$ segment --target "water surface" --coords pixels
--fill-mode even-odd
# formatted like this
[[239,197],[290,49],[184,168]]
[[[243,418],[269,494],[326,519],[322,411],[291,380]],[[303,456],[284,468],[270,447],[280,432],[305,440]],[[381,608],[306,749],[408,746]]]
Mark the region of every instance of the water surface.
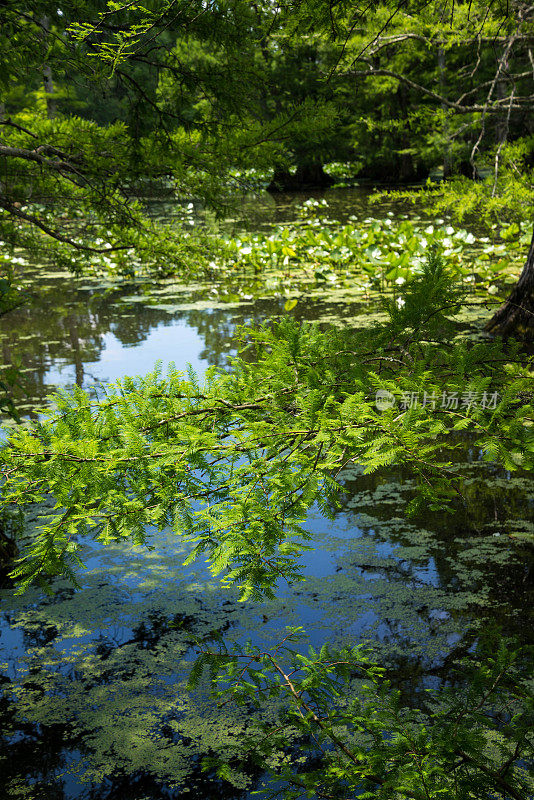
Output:
[[[235,593],[221,588],[202,563],[183,568],[186,549],[173,533],[151,534],[152,551],[123,544],[104,548],[87,541],[81,590],[75,592],[65,581],[58,581],[50,598],[33,589],[20,598],[9,589],[1,593],[0,640],[0,681],[3,685],[0,773],[5,798],[128,800],[174,798],[192,790],[200,797],[239,797],[254,788],[253,774],[232,787],[199,770],[201,758],[208,753],[231,754],[233,742],[247,726],[246,710],[231,706],[222,712],[201,692],[191,695],[184,686],[198,642],[208,642],[221,633],[230,640],[272,643],[281,639],[287,625],[304,625],[313,645],[372,642],[379,656],[407,685],[415,675],[422,686],[437,685],[446,675],[451,654],[469,650],[482,628],[494,623],[527,640],[532,629],[532,557],[519,540],[509,538],[533,526],[534,496],[529,478],[509,476],[466,452],[465,471],[476,512],[474,518],[434,516],[407,522],[403,510],[414,486],[400,468],[367,477],[356,465],[344,474],[343,504],[332,522],[313,512],[308,519],[315,549],[303,557],[306,584],[278,586],[276,600],[259,604],[238,602]],[[32,287],[33,301],[0,322],[0,335],[5,359],[20,357],[28,395],[23,409],[32,414],[53,386],[94,388],[125,375],[144,374],[158,361],[203,372],[207,365],[226,366],[236,326],[248,321],[260,322],[282,312],[283,300],[257,300],[226,306],[181,288],[182,302],[163,303],[131,286],[122,290],[35,269]],[[295,313],[304,319],[349,318],[366,310],[361,302],[348,309],[325,298],[300,303]],[[247,219],[258,227],[293,218],[293,198],[254,204]],[[365,196],[357,192],[336,193],[330,207],[340,217],[367,212]],[[156,213],[169,214],[164,205]]]

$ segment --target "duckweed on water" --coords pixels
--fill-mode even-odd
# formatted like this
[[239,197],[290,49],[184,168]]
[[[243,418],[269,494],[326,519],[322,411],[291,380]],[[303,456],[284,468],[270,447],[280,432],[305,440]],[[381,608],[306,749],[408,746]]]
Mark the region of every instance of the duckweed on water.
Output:
[[[446,677],[451,655],[467,651],[490,619],[501,621],[510,633],[525,624],[524,609],[530,598],[522,549],[511,546],[507,535],[495,536],[495,525],[479,513],[470,528],[444,529],[442,520],[431,516],[423,524],[407,521],[402,512],[413,486],[406,480],[383,481],[354,467],[345,471],[346,503],[333,524],[314,514],[310,520],[314,549],[306,558],[307,581],[302,587],[280,588],[275,599],[260,605],[260,625],[253,607],[220,588],[202,567],[185,570],[181,565],[186,553],[173,533],[160,536],[153,551],[121,545],[100,548],[88,542],[84,558],[90,567],[79,593],[59,582],[52,597],[44,600],[36,590],[20,598],[9,597],[10,611],[5,617],[16,640],[6,638],[2,656],[7,717],[2,754],[12,798],[21,796],[14,787],[30,774],[41,797],[50,797],[67,780],[67,797],[77,797],[85,785],[118,791],[127,775],[130,782],[149,780],[155,798],[162,789],[212,794],[217,779],[200,774],[199,763],[206,754],[230,758],[236,741],[249,730],[247,707],[225,706],[223,714],[201,689],[192,695],[185,686],[197,646],[223,633],[227,641],[277,642],[287,625],[305,624],[316,648],[328,639],[335,647],[370,640],[383,663],[406,675],[426,674],[425,683]],[[494,478],[519,515],[533,498],[531,486],[523,479]],[[237,771],[231,774],[231,797],[250,786],[255,772]],[[39,741],[40,761],[27,760],[27,747]],[[276,719],[277,701],[272,702],[269,713]],[[478,474],[479,488],[483,491],[485,475]],[[505,531],[509,518],[497,522]],[[487,488],[480,509],[487,507]],[[471,471],[486,469],[471,463]]]

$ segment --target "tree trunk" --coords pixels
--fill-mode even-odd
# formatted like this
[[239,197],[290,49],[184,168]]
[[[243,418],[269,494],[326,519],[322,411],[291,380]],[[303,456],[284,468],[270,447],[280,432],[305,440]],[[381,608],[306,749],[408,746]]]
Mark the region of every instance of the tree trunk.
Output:
[[16,535],[19,531],[19,527],[15,518],[4,512],[0,517],[0,588],[8,588],[12,583],[9,574],[13,567],[15,558],[20,554],[15,539]]
[[504,337],[513,336],[528,338],[534,337],[534,230],[527,258],[524,267],[517,283],[508,298],[486,325],[485,330]]
[[80,349],[80,342],[75,317],[69,316],[67,322],[69,331],[69,335],[74,362],[76,379],[76,385],[83,389],[84,375],[84,368],[83,361]]
[[[54,118],[56,111],[56,104],[53,98],[54,92],[54,85],[53,81],[52,70],[49,64],[45,63],[43,66],[43,84],[46,95],[47,115],[49,119]],[[50,28],[49,19],[46,15],[41,18],[41,24],[44,34],[46,43],[49,37],[49,30]]]
[[295,177],[295,181],[297,188],[326,188],[330,186],[334,183],[334,179],[324,171],[323,164],[316,162],[306,162],[298,165]]
[[295,174],[290,173],[287,169],[275,169],[273,177],[267,189],[270,192],[285,192],[327,188],[334,183],[334,179],[325,172],[321,163],[302,163],[297,166]]
[[[4,102],[0,100],[0,123],[5,120],[5,106]],[[6,190],[6,186],[1,180],[0,183],[0,197],[4,197],[5,199]]]
[[288,191],[288,188],[291,184],[292,180],[292,176],[288,169],[275,168],[273,176],[270,183],[267,188],[267,191],[274,193],[284,192]]
[[[447,117],[448,113],[448,108],[445,102],[442,102],[441,107],[445,117],[445,124],[444,128],[445,140],[443,154],[443,178],[446,179],[451,177],[453,173],[453,165],[451,155],[451,141],[449,137],[449,126]],[[445,98],[446,86],[446,55],[444,50],[441,46],[438,50],[438,64],[439,76],[440,94]]]

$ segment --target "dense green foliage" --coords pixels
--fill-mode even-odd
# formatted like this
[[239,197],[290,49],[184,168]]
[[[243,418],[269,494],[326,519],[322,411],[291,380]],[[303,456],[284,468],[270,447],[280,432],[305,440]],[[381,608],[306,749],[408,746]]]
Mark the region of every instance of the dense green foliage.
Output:
[[[216,574],[223,572],[225,583],[238,583],[244,596],[270,594],[277,578],[298,579],[298,557],[307,535],[301,526],[310,507],[317,500],[326,512],[335,488],[334,477],[344,465],[355,459],[372,471],[393,463],[408,464],[420,481],[421,496],[437,503],[439,497],[462,498],[461,481],[442,452],[443,440],[458,432],[473,439],[488,459],[501,461],[508,469],[532,469],[534,449],[531,429],[530,378],[528,370],[498,343],[480,343],[470,348],[454,346],[452,316],[462,303],[459,289],[434,251],[420,274],[408,281],[397,299],[386,302],[389,322],[370,333],[326,333],[285,319],[275,325],[244,332],[242,348],[253,348],[254,358],[234,358],[230,373],[209,372],[203,385],[174,371],[126,380],[109,387],[98,403],[82,390],[53,396],[54,410],[48,420],[15,432],[1,455],[8,484],[4,502],[20,504],[54,497],[55,509],[45,516],[42,530],[16,572],[23,584],[57,574],[77,562],[77,533],[89,533],[105,543],[126,536],[138,543],[147,541],[147,526],[172,526],[196,542],[194,555],[205,553]],[[396,403],[389,408],[377,408],[376,391],[391,393]],[[413,407],[406,400],[419,392],[421,401]]]
[[[14,247],[21,247],[76,270],[109,264],[126,275],[138,270],[186,270],[193,256],[202,257],[192,243],[168,229],[164,231],[146,216],[132,195],[155,182],[183,192],[199,192],[212,203],[219,197],[228,166],[239,160],[236,150],[253,151],[257,163],[261,149],[254,146],[270,136],[258,130],[237,128],[236,81],[251,72],[252,46],[244,48],[251,12],[246,5],[221,7],[206,14],[200,3],[184,2],[179,10],[166,3],[156,4],[152,11],[130,3],[125,9],[114,6],[105,11],[93,6],[56,6],[38,3],[22,9],[15,3],[4,4],[0,13],[3,63],[0,104],[0,155],[2,166],[0,236],[12,255]],[[186,66],[179,55],[187,40],[176,40],[177,31],[183,31],[204,50]],[[168,49],[162,64],[149,58],[152,41]],[[179,84],[191,97],[181,99],[182,109],[171,96]],[[218,75],[214,82],[210,52],[219,52]],[[204,102],[205,112],[199,116],[193,107]]]
[[249,168],[271,170],[276,186],[328,184],[322,166],[333,159],[352,162],[354,172],[390,180],[411,180],[439,171],[482,175],[489,164],[493,172],[487,186],[459,183],[462,194],[473,195],[471,201],[447,203],[462,212],[485,205],[492,220],[511,205],[522,219],[530,215],[524,204],[531,195],[532,131],[529,119],[531,11],[520,3],[504,6],[391,4],[358,10],[345,3],[306,2],[271,4],[223,3],[207,6],[195,0],[158,1],[151,4],[65,5],[4,3],[0,13],[3,68],[0,87],[0,157],[2,165],[0,235],[11,256],[18,246],[79,271],[96,266],[129,275],[142,270],[185,272],[207,260],[206,243],[159,226],[149,219],[132,195],[164,189],[172,194],[193,195],[222,210],[230,183],[238,186]]
[[[458,335],[458,315],[469,301],[464,289],[477,281],[496,294],[516,268],[532,200],[532,9],[521,3],[461,4],[377,3],[362,10],[344,2],[259,3],[156,0],[147,5],[18,3],[7,0],[0,9],[0,161],[0,237],[6,276],[0,279],[0,313],[8,312],[20,301],[15,270],[22,251],[78,273],[94,268],[127,277],[201,273],[222,278],[224,300],[266,284],[284,296],[289,313],[309,286],[356,286],[367,299],[375,289],[394,289],[382,298],[383,321],[362,331],[327,331],[286,318],[239,333],[240,351],[226,372],[211,368],[203,381],[172,369],[107,385],[98,398],[81,390],[54,394],[44,420],[15,428],[1,454],[6,512],[37,504],[39,526],[27,539],[13,573],[23,591],[35,583],[52,592],[57,575],[75,580],[87,536],[104,545],[127,542],[150,546],[153,531],[171,528],[190,548],[185,564],[202,556],[225,586],[236,585],[241,601],[272,599],[277,583],[303,581],[300,556],[311,545],[306,518],[314,504],[328,517],[341,499],[337,479],[343,468],[358,463],[370,474],[399,464],[415,481],[407,511],[469,512],[478,499],[450,454],[469,447],[490,463],[528,475],[534,466],[532,367],[518,346],[480,339],[467,345]],[[282,700],[277,731],[249,730],[224,763],[206,763],[231,782],[243,761],[269,764],[275,771],[274,794],[400,798],[527,798],[532,702],[521,659],[504,646],[456,683],[426,697],[410,710],[363,650],[292,652],[285,646],[296,638],[292,635],[270,651],[253,646],[203,655],[192,670],[192,686],[201,686],[202,668],[209,663],[217,687],[261,716],[266,698]],[[474,236],[445,223],[389,225],[369,219],[362,225],[333,226],[310,204],[297,225],[223,241],[182,225],[161,226],[135,197],[165,191],[170,198],[194,196],[221,212],[253,171],[272,174],[272,189],[329,184],[324,163],[348,160],[351,175],[408,182],[429,176],[458,177],[452,184],[426,187],[442,211],[486,224],[493,238],[470,252]],[[15,414],[11,396],[18,372],[11,370],[0,385],[0,409]],[[533,296],[528,280],[523,293],[527,307]]]
[[[196,686],[205,667],[211,668],[217,697],[225,704],[232,701],[253,707],[257,722],[238,746],[232,762],[216,764],[220,775],[230,780],[243,763],[271,764],[271,784],[265,788],[268,797],[315,797],[410,798],[417,800],[446,797],[455,800],[493,798],[499,796],[526,800],[534,786],[524,765],[534,756],[534,749],[530,737],[534,709],[531,685],[524,677],[516,655],[508,650],[502,642],[496,653],[482,646],[477,654],[459,665],[461,671],[440,694],[424,693],[417,708],[405,707],[399,690],[393,690],[384,670],[373,663],[371,654],[362,647],[333,652],[325,644],[318,653],[311,647],[306,655],[292,649],[302,633],[298,629],[289,631],[286,637],[267,651],[251,644],[229,651],[223,647],[202,652],[191,675],[191,684]],[[273,698],[285,700],[279,726],[261,722],[263,710]],[[296,731],[305,742],[297,757],[287,747],[289,736]],[[215,762],[206,758],[204,766],[208,770]],[[459,689],[468,676],[468,689]]]

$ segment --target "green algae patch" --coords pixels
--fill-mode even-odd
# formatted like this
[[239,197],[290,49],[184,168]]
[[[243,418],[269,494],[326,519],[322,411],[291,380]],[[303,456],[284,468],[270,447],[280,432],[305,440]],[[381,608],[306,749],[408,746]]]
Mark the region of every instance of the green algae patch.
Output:
[[[244,731],[248,720],[246,709],[230,708],[222,714],[206,693],[191,693],[186,686],[196,644],[209,641],[236,624],[252,610],[230,602],[226,593],[206,582],[184,579],[177,575],[176,551],[163,553],[155,577],[148,576],[154,566],[130,557],[127,549],[116,548],[112,555],[108,551],[101,567],[85,576],[84,586],[77,594],[59,585],[53,598],[40,600],[35,593],[29,607],[24,606],[25,597],[11,613],[12,628],[23,633],[27,653],[17,666],[18,680],[9,682],[5,695],[21,725],[37,726],[45,732],[65,726],[65,743],[74,742],[83,752],[83,758],[68,772],[81,782],[99,783],[119,773],[130,774],[148,771],[167,787],[194,786],[199,758],[209,752],[230,753],[236,740]],[[126,568],[127,580],[114,583],[106,575],[115,560]],[[236,786],[244,788],[249,780],[242,774],[236,777]]]

